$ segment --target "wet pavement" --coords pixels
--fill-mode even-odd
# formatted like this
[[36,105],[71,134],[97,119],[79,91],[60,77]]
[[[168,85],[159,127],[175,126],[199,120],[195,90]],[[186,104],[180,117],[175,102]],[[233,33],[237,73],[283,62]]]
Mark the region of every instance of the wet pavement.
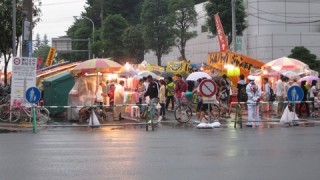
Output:
[[[305,126],[292,127],[272,126],[266,126],[267,122],[259,128],[253,128],[233,129],[232,119],[224,120],[223,127],[215,129],[196,129],[194,124],[180,124],[171,119],[165,122],[155,125],[155,131],[145,131],[145,125],[129,125],[97,128],[77,127],[50,127],[42,128],[36,135],[30,132],[4,133],[0,135],[0,179],[52,180],[69,179],[67,180],[108,179],[213,179],[265,180],[276,179],[301,180],[301,179],[318,180],[320,175],[319,169],[320,159],[319,153],[320,145],[320,126],[311,127]],[[73,124],[62,121],[53,123],[54,124]],[[120,121],[125,123],[130,121]]]

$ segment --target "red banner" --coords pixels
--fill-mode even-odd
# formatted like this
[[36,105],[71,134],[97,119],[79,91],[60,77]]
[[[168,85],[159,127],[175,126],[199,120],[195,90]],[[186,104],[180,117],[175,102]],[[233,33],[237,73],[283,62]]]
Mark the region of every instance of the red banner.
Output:
[[43,63],[43,58],[39,57],[37,59],[37,70],[41,68]]
[[218,14],[215,14],[214,16],[216,28],[216,31],[220,47],[220,52],[225,52],[229,50],[228,44],[226,39],[222,25]]

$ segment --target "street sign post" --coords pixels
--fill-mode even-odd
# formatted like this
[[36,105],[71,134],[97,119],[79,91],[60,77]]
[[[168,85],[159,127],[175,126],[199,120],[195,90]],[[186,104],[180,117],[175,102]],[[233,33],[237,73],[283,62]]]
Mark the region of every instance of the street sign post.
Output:
[[41,97],[41,93],[39,89],[35,87],[32,87],[28,88],[25,95],[26,99],[29,103],[33,104],[37,103],[40,99]]
[[292,86],[288,89],[287,93],[287,97],[290,102],[297,102],[302,101],[303,97],[304,97],[304,93],[301,87],[297,86]]
[[206,79],[201,82],[199,86],[199,90],[202,95],[206,97],[211,97],[215,95],[217,91],[217,87],[216,83],[212,80]]
[[24,103],[25,96],[25,92],[29,87],[33,87],[36,86],[36,74],[37,58],[19,57],[14,57],[12,63],[12,72],[11,93],[11,105],[13,104],[14,100],[17,100],[23,103]]

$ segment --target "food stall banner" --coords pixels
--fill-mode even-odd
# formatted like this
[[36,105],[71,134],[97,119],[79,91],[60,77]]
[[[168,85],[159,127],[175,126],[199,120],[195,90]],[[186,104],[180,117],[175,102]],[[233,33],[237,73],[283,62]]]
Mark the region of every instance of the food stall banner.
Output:
[[148,67],[142,64],[138,64],[138,70],[141,71],[148,71]]
[[215,14],[214,17],[216,28],[216,32],[217,34],[220,47],[220,52],[227,52],[225,51],[229,50],[228,43],[226,39],[222,24],[221,23],[220,19],[218,14]]
[[53,63],[54,58],[56,51],[56,49],[54,48],[50,48],[46,61],[45,65],[47,66],[47,67],[52,65]]
[[167,62],[167,65],[166,72],[170,72],[174,74],[179,74],[183,72],[185,73],[189,71],[187,71],[188,63],[184,61],[179,61],[181,62]]
[[148,66],[147,64],[147,70],[150,71],[156,71],[161,73],[164,72],[164,67],[159,66],[155,65],[153,65],[149,64]]
[[208,64],[212,67],[219,70],[224,71],[228,70],[226,68],[225,70],[225,65],[232,65],[235,67],[239,67],[240,69],[240,73],[245,75],[249,75],[251,67],[252,68],[261,68],[265,63],[243,55],[234,53],[232,52],[217,52],[215,53],[210,53],[208,56]]

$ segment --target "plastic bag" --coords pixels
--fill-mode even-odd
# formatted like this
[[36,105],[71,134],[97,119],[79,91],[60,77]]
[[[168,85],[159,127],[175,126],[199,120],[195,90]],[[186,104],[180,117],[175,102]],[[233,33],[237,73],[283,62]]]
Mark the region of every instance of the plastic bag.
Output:
[[295,112],[291,112],[288,107],[287,105],[284,111],[280,120],[280,123],[285,124],[292,124],[294,120],[299,120],[299,119],[296,113]]

